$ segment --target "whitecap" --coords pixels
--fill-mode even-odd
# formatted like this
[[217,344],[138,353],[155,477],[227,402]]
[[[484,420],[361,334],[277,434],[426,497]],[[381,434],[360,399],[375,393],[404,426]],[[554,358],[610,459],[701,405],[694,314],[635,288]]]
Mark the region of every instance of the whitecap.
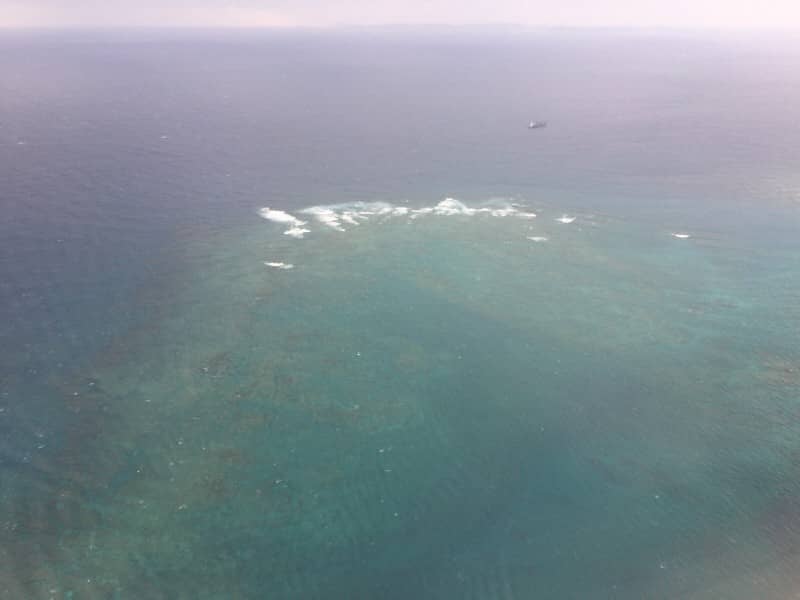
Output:
[[569,216],[565,214],[555,220],[563,224],[569,224],[575,221],[576,217],[572,216]]
[[447,216],[462,215],[471,216],[485,209],[476,209],[468,207],[462,202],[453,198],[446,198],[438,203],[433,209],[433,212],[438,215]]
[[294,269],[294,265],[290,263],[265,261],[263,265],[267,266],[284,270]]
[[415,209],[411,211],[411,220],[416,219],[421,216],[427,215],[433,213],[434,208],[430,207],[422,207],[424,208]]
[[520,213],[516,208],[508,206],[510,207],[495,209],[491,210],[490,214],[494,217],[505,217],[517,215]]
[[330,207],[318,206],[303,209],[302,213],[311,215],[319,222],[327,226],[340,231],[345,231],[341,224],[339,214]]
[[341,215],[341,220],[349,224],[356,225],[360,224],[358,220],[359,217],[364,218],[356,213],[346,212]]
[[525,238],[534,242],[544,242],[548,241],[549,238],[545,236],[527,236],[527,238]]
[[291,226],[283,234],[298,238],[302,238],[304,234],[311,231],[302,227],[307,223],[284,211],[264,207],[259,212],[260,216],[265,219],[273,222]]
[[[382,223],[395,217],[408,217],[410,221],[426,215],[449,216],[468,216],[483,215],[495,217],[512,217],[526,219],[536,218],[536,213],[529,211],[526,207],[503,200],[494,199],[478,207],[472,207],[457,199],[448,197],[434,205],[412,208],[379,201],[371,202],[354,202],[325,205],[317,205],[302,209],[300,213],[308,216],[318,223],[335,230],[344,232],[347,228],[359,225],[378,217]],[[307,222],[284,211],[267,208],[262,208],[260,213],[263,218],[291,226],[284,234],[301,238],[310,231],[303,227]]]
[[283,232],[283,234],[294,238],[301,239],[305,236],[305,234],[310,232],[310,230],[302,227],[293,227]]
[[262,218],[278,223],[290,224],[294,226],[301,226],[306,224],[306,222],[301,220],[294,216],[284,211],[269,208],[268,206],[260,210],[259,213]]
[[688,239],[692,236],[691,235],[686,233],[672,233],[671,236],[680,239]]

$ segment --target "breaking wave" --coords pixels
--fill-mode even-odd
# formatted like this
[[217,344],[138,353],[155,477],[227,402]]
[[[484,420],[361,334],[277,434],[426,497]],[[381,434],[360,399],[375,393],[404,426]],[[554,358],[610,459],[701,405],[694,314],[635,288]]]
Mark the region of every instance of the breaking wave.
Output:
[[382,202],[354,202],[338,204],[313,206],[297,211],[309,220],[304,220],[285,211],[262,207],[259,214],[267,220],[290,226],[283,234],[299,238],[312,231],[306,227],[312,220],[321,227],[343,232],[350,228],[372,220],[383,220],[397,218],[405,218],[410,221],[427,216],[463,216],[470,217],[480,215],[499,218],[507,217],[525,219],[531,219],[537,217],[535,213],[518,204],[507,202],[495,202],[479,207],[471,207],[454,198],[447,198],[432,206],[413,208]]
[[290,263],[278,262],[265,261],[263,265],[267,266],[284,270],[294,269],[294,265]]
[[284,211],[264,207],[259,212],[260,216],[266,220],[290,226],[283,234],[293,237],[302,238],[305,234],[311,231],[303,227],[307,223]]

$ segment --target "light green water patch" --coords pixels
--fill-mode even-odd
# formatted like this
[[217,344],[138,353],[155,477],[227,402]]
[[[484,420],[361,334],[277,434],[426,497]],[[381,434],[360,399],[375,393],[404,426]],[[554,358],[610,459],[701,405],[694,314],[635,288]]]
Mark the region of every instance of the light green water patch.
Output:
[[[793,282],[782,271],[722,257],[720,241],[676,240],[666,232],[607,218],[582,217],[566,225],[545,214],[529,221],[480,215],[379,220],[341,230],[318,228],[303,239],[291,239],[269,222],[188,246],[181,284],[164,295],[159,319],[123,340],[85,376],[102,388],[113,426],[97,431],[91,448],[105,455],[89,485],[94,524],[61,536],[58,555],[31,588],[44,599],[46,587],[78,597],[185,598],[419,598],[639,597],[699,594],[740,570],[760,571],[792,554],[794,545],[798,390],[796,341],[780,316]],[[755,277],[784,292],[775,294],[744,277]],[[292,269],[269,267],[265,262],[292,264]]]

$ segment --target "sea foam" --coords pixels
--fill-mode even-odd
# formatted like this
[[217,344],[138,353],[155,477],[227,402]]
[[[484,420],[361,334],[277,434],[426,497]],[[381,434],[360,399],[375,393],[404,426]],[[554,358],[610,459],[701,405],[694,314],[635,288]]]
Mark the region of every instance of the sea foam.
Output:
[[356,226],[375,217],[390,217],[407,215],[409,211],[408,207],[398,206],[383,202],[353,202],[339,204],[314,206],[301,210],[300,212],[313,218],[321,224],[339,231],[346,231],[345,225]]
[[269,208],[268,206],[260,210],[259,213],[263,218],[278,223],[291,224],[297,226],[306,224],[305,222],[284,211]]
[[284,211],[264,207],[259,212],[260,216],[267,220],[285,225],[289,225],[289,229],[283,232],[287,235],[298,238],[302,238],[304,234],[311,231],[302,227],[308,223]]
[[294,265],[290,263],[265,261],[263,265],[267,266],[284,270],[294,269]]
[[535,218],[537,214],[517,204],[496,200],[478,207],[472,207],[457,199],[448,197],[434,205],[415,208],[383,202],[354,202],[326,205],[318,205],[301,209],[299,213],[308,217],[309,221],[305,221],[285,211],[268,208],[261,209],[260,214],[264,219],[290,226],[283,234],[302,239],[311,230],[305,227],[312,221],[328,229],[344,232],[351,227],[355,227],[372,220],[383,222],[388,219],[404,217],[411,221],[424,216],[453,216],[472,217],[478,215],[501,218],[510,217],[525,219]]
[[310,232],[310,230],[299,226],[295,226],[283,232],[285,236],[286,235],[297,238],[303,238],[305,234]]

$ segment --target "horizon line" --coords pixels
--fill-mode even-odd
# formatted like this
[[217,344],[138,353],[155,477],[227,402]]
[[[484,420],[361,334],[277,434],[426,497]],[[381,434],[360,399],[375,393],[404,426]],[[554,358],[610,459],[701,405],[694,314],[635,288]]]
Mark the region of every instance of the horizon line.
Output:
[[800,33],[800,25],[765,24],[749,26],[737,25],[672,25],[650,24],[625,25],[555,24],[488,23],[432,23],[317,24],[280,24],[268,25],[224,24],[220,25],[210,24],[173,23],[157,24],[102,24],[78,23],[55,25],[5,25],[0,22],[0,31],[182,31],[318,31],[367,30],[384,30],[388,29],[409,30],[417,29],[422,30],[440,29],[444,30],[511,29],[522,31],[560,30],[605,31],[676,31],[697,32],[702,31],[725,32],[772,32],[776,31]]

